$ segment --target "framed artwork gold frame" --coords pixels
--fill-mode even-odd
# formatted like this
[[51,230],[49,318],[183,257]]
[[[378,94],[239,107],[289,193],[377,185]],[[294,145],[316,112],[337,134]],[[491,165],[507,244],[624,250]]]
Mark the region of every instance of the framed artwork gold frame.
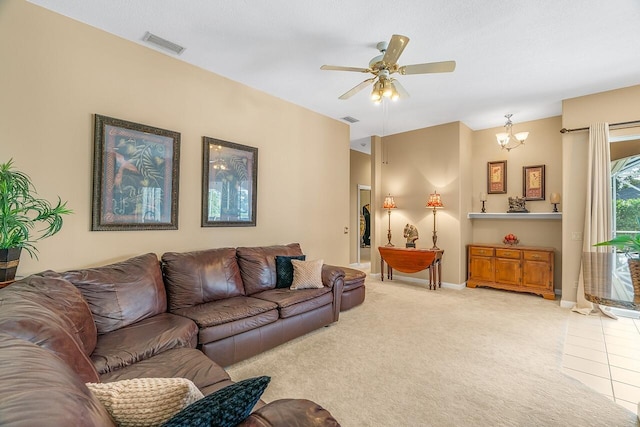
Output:
[[507,160],[502,161],[498,161],[488,162],[487,175],[487,194],[507,194]]
[[537,165],[533,166],[523,166],[523,197],[528,201],[545,200],[545,165]]

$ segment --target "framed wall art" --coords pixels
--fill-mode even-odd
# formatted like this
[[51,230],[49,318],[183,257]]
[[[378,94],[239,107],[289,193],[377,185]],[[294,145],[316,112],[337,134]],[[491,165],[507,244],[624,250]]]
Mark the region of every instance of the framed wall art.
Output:
[[203,141],[202,213],[202,227],[256,226],[258,148],[243,145],[204,136]]
[[503,194],[507,193],[507,160],[500,161],[488,162],[487,179],[487,194]]
[[541,200],[545,200],[545,165],[538,165],[534,166],[523,166],[523,197],[528,201]]
[[170,230],[178,228],[179,151],[180,145],[180,133],[95,114],[93,174],[92,216],[92,231],[153,230]]

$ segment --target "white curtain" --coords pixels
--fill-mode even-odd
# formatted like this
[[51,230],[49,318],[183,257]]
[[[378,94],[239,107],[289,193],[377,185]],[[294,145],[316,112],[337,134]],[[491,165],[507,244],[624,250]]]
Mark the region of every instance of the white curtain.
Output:
[[[589,151],[588,162],[587,191],[583,237],[583,252],[610,252],[610,247],[593,247],[594,244],[611,239],[612,217],[611,169],[609,139],[609,123],[597,123],[590,126],[589,131]],[[594,305],[584,297],[584,283],[581,263],[578,285],[577,303],[572,310],[584,314],[590,314],[596,311]]]

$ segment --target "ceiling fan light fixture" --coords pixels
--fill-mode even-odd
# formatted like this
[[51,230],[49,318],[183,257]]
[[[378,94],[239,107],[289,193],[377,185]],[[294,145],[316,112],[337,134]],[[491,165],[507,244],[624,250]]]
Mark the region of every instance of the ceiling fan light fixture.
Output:
[[385,97],[389,98],[393,95],[394,87],[392,87],[392,83],[385,79],[382,83],[382,87],[383,87],[382,91],[382,95]]

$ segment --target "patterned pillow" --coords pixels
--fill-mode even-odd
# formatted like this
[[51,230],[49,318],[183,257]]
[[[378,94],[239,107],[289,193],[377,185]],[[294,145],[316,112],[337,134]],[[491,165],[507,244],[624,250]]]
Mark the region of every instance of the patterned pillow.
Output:
[[276,276],[277,280],[276,284],[276,288],[286,288],[290,287],[293,281],[293,266],[291,262],[292,259],[305,261],[306,257],[304,254],[299,256],[275,256],[276,266]]
[[177,414],[163,425],[163,427],[207,427],[211,426],[222,427],[234,427],[248,417],[270,381],[270,377],[262,376],[241,381],[217,391],[190,405]]
[[322,276],[322,271],[323,261],[321,258],[320,260],[310,261],[291,260],[294,272],[293,284],[291,285],[291,289],[297,290],[298,289],[319,289],[323,287]]
[[157,426],[165,422],[189,405],[203,398],[203,395],[193,382],[184,378],[140,378],[104,383],[86,383],[89,389],[106,408],[118,426]]

